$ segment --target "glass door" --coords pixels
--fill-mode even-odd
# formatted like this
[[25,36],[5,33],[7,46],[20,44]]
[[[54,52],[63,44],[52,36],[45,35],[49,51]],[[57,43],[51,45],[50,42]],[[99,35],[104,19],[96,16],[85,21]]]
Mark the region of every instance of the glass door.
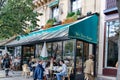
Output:
[[84,72],[84,63],[87,58],[87,57],[89,54],[89,44],[82,41],[77,41],[76,50],[76,80],[83,80],[84,76],[83,74]]

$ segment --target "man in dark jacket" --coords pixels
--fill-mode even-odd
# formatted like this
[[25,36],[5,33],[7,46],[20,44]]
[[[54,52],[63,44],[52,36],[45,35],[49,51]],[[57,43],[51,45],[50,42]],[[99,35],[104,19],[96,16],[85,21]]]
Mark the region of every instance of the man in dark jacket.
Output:
[[43,77],[44,73],[43,75],[44,69],[42,65],[43,61],[41,61],[43,60],[39,61],[39,63],[35,69],[34,74],[33,78],[34,76],[34,80],[38,80],[36,79],[40,80],[43,80]]
[[9,70],[10,66],[10,63],[11,59],[9,57],[8,53],[6,53],[4,58],[3,61],[3,65],[5,70],[6,78],[8,75]]

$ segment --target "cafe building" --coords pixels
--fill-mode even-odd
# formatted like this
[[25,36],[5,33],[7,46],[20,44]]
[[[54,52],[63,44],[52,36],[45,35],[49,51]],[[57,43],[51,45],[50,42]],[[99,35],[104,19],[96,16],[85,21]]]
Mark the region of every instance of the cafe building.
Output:
[[[102,28],[102,19],[100,11],[101,10],[100,7],[100,0],[96,1],[90,0],[89,1],[83,0],[40,0],[35,0],[35,6],[36,4],[35,11],[36,11],[40,13],[43,13],[43,15],[38,17],[40,20],[40,22],[38,22],[38,24],[43,27],[39,30],[32,32],[29,33],[25,35],[21,35],[11,42],[5,45],[9,48],[13,48],[14,56],[18,56],[21,57],[21,65],[27,62],[31,56],[34,56],[35,58],[39,58],[41,53],[42,47],[43,49],[43,44],[46,43],[48,53],[48,57],[52,57],[52,56],[56,57],[56,60],[57,62],[62,59],[66,61],[66,60],[69,61],[69,64],[67,64],[68,68],[69,66],[73,67],[73,70],[71,74],[75,75],[74,76],[72,80],[79,80],[83,79],[83,75],[84,65],[85,60],[88,59],[88,55],[91,54],[95,55],[94,60],[94,74],[96,75],[98,74],[97,70],[99,67],[97,69],[97,66],[101,64],[100,63],[98,64],[98,53],[96,53],[99,46],[98,44],[102,34],[98,34],[101,32]],[[64,22],[68,13],[72,12],[76,13],[77,12],[80,11],[80,13],[78,13],[79,17],[77,15],[77,20],[68,23]],[[54,19],[55,17],[56,21],[52,26],[53,27],[48,27],[48,25],[46,29],[46,23],[50,18]]]
[[[53,56],[57,58],[55,59],[58,61],[61,59],[68,60],[69,62],[68,66],[72,66],[74,69],[74,74],[82,74],[83,72],[83,65],[85,61],[88,57],[89,54],[93,54],[96,55],[96,47],[97,39],[98,21],[98,14],[93,14],[70,24],[60,25],[44,30],[40,30],[38,31],[32,32],[27,35],[20,36],[15,40],[7,44],[8,47],[15,47],[16,55],[21,56],[21,62],[22,64],[25,63],[26,60],[32,56],[36,57],[34,58],[39,58],[43,45],[44,42],[46,42],[48,53],[49,57]],[[92,26],[89,26],[90,25]]]

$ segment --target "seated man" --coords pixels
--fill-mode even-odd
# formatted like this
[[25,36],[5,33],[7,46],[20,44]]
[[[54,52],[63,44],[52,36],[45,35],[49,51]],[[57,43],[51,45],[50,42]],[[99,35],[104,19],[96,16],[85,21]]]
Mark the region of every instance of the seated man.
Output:
[[67,76],[67,68],[66,63],[65,65],[63,60],[60,60],[60,65],[62,65],[62,71],[56,74],[57,78],[57,80],[62,80],[61,77],[66,76]]

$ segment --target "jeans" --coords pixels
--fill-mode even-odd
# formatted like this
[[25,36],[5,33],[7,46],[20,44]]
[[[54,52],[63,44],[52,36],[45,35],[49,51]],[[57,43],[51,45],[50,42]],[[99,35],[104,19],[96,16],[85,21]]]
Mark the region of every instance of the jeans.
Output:
[[9,69],[5,69],[5,75],[8,76]]
[[63,80],[60,78],[67,75],[64,73],[58,73],[56,74],[57,80]]

